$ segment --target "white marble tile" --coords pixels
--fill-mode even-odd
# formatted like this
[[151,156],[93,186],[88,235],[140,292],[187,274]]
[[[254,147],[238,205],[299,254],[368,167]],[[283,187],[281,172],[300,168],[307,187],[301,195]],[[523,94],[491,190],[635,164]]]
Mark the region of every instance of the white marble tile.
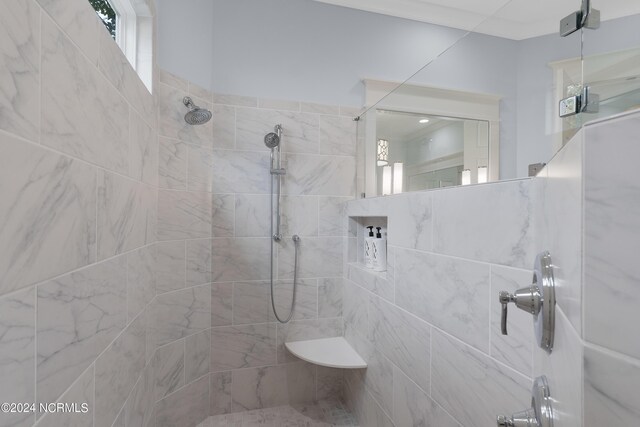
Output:
[[186,242],[186,284],[188,287],[206,284],[212,282],[212,258],[211,239],[200,239],[198,240],[190,240]]
[[212,220],[212,195],[208,193],[178,192],[176,191],[161,190],[158,194],[158,240],[171,240],[201,238],[207,238],[211,236]]
[[264,408],[286,404],[288,399],[287,389],[286,368],[285,365],[239,370],[232,371],[232,384],[233,410],[238,411]]
[[40,5],[67,34],[73,42],[82,50],[83,54],[88,57],[92,64],[97,64],[101,32],[106,31],[103,26],[92,7],[82,0],[72,0],[68,1],[63,4],[59,1],[55,0],[36,0]]
[[491,290],[490,294],[491,320],[491,344],[490,355],[495,359],[507,365],[526,376],[532,377],[534,347],[537,347],[534,332],[532,315],[511,305],[508,310],[507,337],[501,334],[501,305],[498,299],[499,292],[504,290],[513,293],[519,289],[530,285],[532,278],[532,271],[514,269],[500,266],[491,265]]
[[[0,298],[0,383],[8,386],[0,388],[0,401],[5,402],[35,402],[35,332],[35,313],[36,301],[34,288],[29,288]],[[35,420],[33,414],[26,413],[3,413],[0,424],[8,426],[32,425]]]
[[393,420],[396,426],[426,426],[449,427],[459,427],[458,422],[454,419],[441,407],[430,398],[427,392],[421,389],[408,377],[398,368],[394,366],[393,373],[393,393],[394,397],[393,402]]
[[369,320],[368,316],[369,314],[368,310],[370,294],[363,288],[348,280],[344,280],[343,297],[343,314],[345,331],[348,333],[352,330],[364,336],[368,336]]
[[265,152],[222,150],[214,150],[211,167],[215,173],[215,177],[213,180],[212,189],[214,193],[238,193],[267,194],[270,190],[269,170],[270,166],[269,153]]
[[327,115],[340,115],[340,106],[322,104],[305,102],[301,102],[301,112],[312,113]]
[[211,372],[251,367],[272,365],[276,364],[276,328],[274,324],[265,324],[245,325],[213,328],[211,334]]
[[214,104],[232,105],[236,106],[249,107],[257,107],[258,100],[254,97],[242,96],[235,95],[214,93],[213,96],[213,100]]
[[185,381],[187,384],[209,373],[210,363],[211,335],[211,330],[206,330],[204,331],[185,338]]
[[[90,427],[94,425],[94,416],[95,400],[94,395],[95,391],[94,380],[94,365],[92,364],[85,372],[81,374],[75,382],[64,394],[59,401],[66,403],[76,403],[81,411],[81,405],[86,403],[88,411],[86,413],[78,412],[52,412],[45,415],[38,421],[38,426],[49,427],[63,426],[68,427]],[[3,413],[3,419],[7,415]]]
[[293,101],[287,100],[258,98],[258,107],[264,109],[279,110],[283,110],[296,112],[300,112],[300,102]]
[[189,84],[186,80],[171,73],[161,68],[158,68],[159,74],[159,81],[174,88],[182,90],[187,92]]
[[433,242],[433,192],[414,192],[392,197],[389,202],[388,237],[388,241],[389,245],[426,251],[431,251]]
[[234,107],[222,105],[213,105],[212,109],[213,119],[213,149],[235,149],[235,135],[236,111]]
[[350,117],[342,117],[320,116],[319,153],[322,154],[356,156],[356,137],[357,123]]
[[35,142],[39,140],[40,121],[33,114],[40,111],[39,81],[40,75],[40,11],[33,1],[21,1],[19,2],[6,2],[4,12],[0,18],[0,39],[4,41],[0,47],[0,129],[22,137]]
[[395,306],[379,298],[372,298],[370,306],[370,325],[369,336],[372,340],[376,349],[383,353],[388,359],[401,369],[426,391],[429,387],[430,381],[430,374],[428,368],[428,360],[433,350],[430,343],[432,332],[430,325],[411,315],[399,309]]
[[348,117],[354,118],[361,115],[363,112],[361,107],[344,106],[340,106],[340,114],[344,116],[350,116]]
[[640,265],[637,258],[640,247],[638,232],[640,225],[640,184],[634,177],[635,161],[640,154],[640,147],[637,142],[638,129],[640,116],[634,115],[588,127],[585,134],[584,183],[585,198],[584,213],[584,308],[584,336],[587,341],[640,359],[640,339],[628,339],[637,335],[637,325],[640,320],[638,284],[640,280]]
[[[314,319],[318,317],[318,288],[316,279],[298,279],[296,287],[296,301],[292,320]],[[291,308],[291,304],[293,292],[293,280],[287,280],[274,283],[274,298],[277,311],[280,318],[286,318]],[[270,321],[274,322],[278,320],[274,316],[270,303],[269,308]]]
[[127,255],[127,304],[128,322],[131,322],[137,315],[141,313],[154,297],[156,292],[157,260],[157,249],[155,245],[151,245],[137,250]]
[[315,401],[316,389],[316,365],[305,362],[286,364],[286,378],[287,384],[288,402],[293,404],[306,403],[310,403]]
[[318,317],[322,318],[341,317],[343,312],[343,278],[322,278],[318,280]]
[[[158,119],[159,117],[158,130],[160,135],[171,138],[176,139],[198,146],[206,147],[210,149],[213,147],[213,119],[202,125],[190,125],[185,122],[184,115],[190,110],[183,104],[183,98],[188,94],[183,90],[177,89],[161,83],[157,85],[157,98],[159,105]],[[199,98],[192,97],[195,104],[202,108],[211,110],[212,105],[208,102]]]
[[349,263],[347,266],[347,278],[367,290],[392,302],[394,301],[394,283],[387,278],[387,274],[384,272],[376,272],[359,263]]
[[233,283],[213,283],[211,286],[211,327],[231,325],[233,322]]
[[231,371],[224,372],[212,373],[210,376],[211,409],[210,415],[218,415],[230,413],[232,410],[232,397],[231,393],[232,385],[232,375]]
[[318,198],[314,196],[283,196],[281,199],[281,234],[284,236],[291,236],[296,234],[302,237],[307,236],[318,236]]
[[235,198],[235,233],[236,237],[270,237],[270,195],[259,195],[237,194]]
[[582,152],[583,146],[582,132],[556,154],[546,167],[542,174],[535,178],[532,187],[532,196],[536,201],[535,205],[544,211],[535,211],[534,225],[535,229],[535,242],[536,252],[550,251],[553,261],[556,284],[557,303],[568,317],[577,331],[582,332],[582,317],[581,313],[582,297],[582,221],[583,208],[582,197]]
[[246,324],[265,323],[269,321],[270,303],[270,286],[269,282],[255,282],[241,283],[233,283],[233,324],[236,325]]
[[228,238],[214,238],[212,243],[213,263],[213,282],[219,282],[257,280],[264,280],[269,279],[269,269],[270,239],[266,238],[242,238],[238,239]]
[[213,97],[213,93],[209,90],[192,82],[188,82],[188,88],[189,94],[193,96],[207,101],[212,103]]
[[344,383],[343,382],[343,370],[341,369],[332,368],[321,366],[316,366],[316,400],[333,399],[342,400]]
[[640,382],[640,361],[622,356],[611,352],[603,351],[587,346],[584,355],[584,427],[593,427],[607,425],[634,426],[640,424],[640,397],[637,392],[637,387]]
[[45,283],[38,285],[37,342],[38,365],[37,372],[38,402],[54,402],[75,379],[78,372],[88,367],[94,360],[126,326],[126,260],[123,256],[97,264]]
[[[533,228],[530,217],[532,207],[529,192],[531,180],[527,179],[451,189],[434,192],[433,209],[433,251],[438,253],[521,268],[531,268],[535,259],[533,251]],[[496,234],[498,228],[501,232]]]
[[157,347],[162,345],[209,328],[211,320],[211,291],[209,286],[205,285],[160,295],[156,299],[156,303],[154,307],[154,322],[151,327]]
[[95,361],[95,427],[110,427],[118,415],[128,396],[135,384],[145,365],[145,353],[146,333],[144,321],[139,317],[129,325],[117,339]]
[[[41,143],[68,154],[105,167],[123,174],[128,174],[129,134],[129,108],[124,99],[80,52],[46,15],[42,17],[42,61],[41,65],[42,103]],[[88,8],[93,16],[85,18],[96,21],[95,13]],[[58,2],[47,1],[53,5]]]
[[450,414],[464,426],[487,425],[495,425],[496,414],[512,414],[515,408],[527,408],[531,400],[530,390],[531,380],[498,363],[474,349],[434,329],[432,333],[431,386],[431,397]]
[[125,408],[125,426],[155,427],[155,419],[153,416],[153,408],[155,403],[154,392],[154,366],[150,362],[144,369],[137,383],[127,401]]
[[211,192],[213,187],[213,176],[214,172],[213,167],[213,157],[214,153],[208,148],[189,145],[188,151],[187,180],[187,189],[190,191],[196,191]]
[[154,402],[162,399],[185,385],[185,344],[183,340],[178,340],[157,349],[153,360],[154,370]]
[[151,187],[111,173],[98,170],[98,193],[97,234],[98,260],[105,259],[110,257],[156,241],[156,193]]
[[153,97],[127,59],[121,48],[107,31],[100,31],[100,48],[98,60],[98,67],[104,75],[142,116],[147,123],[155,125],[155,114],[154,101]]
[[181,190],[186,190],[188,145],[187,143],[177,140],[163,137],[159,137],[159,154],[158,183],[159,187],[164,189]]
[[554,424],[560,427],[578,427],[583,426],[583,365],[582,361],[583,349],[583,344],[578,334],[562,311],[557,307],[556,314],[554,348],[550,355],[534,344],[534,376],[546,375],[553,399],[553,406],[555,415]]
[[159,158],[158,139],[154,129],[153,129],[142,120],[139,114],[131,109],[130,116],[129,155],[129,176],[150,185],[157,186],[158,184]]
[[352,200],[347,203],[346,214],[350,217],[388,217],[390,208],[389,200],[395,200],[396,196],[387,196],[383,197],[375,197],[355,199]]
[[159,294],[175,290],[186,288],[186,256],[185,241],[172,241],[168,242],[157,242],[157,293]]
[[296,361],[300,360],[289,353],[284,346],[284,342],[324,338],[342,336],[342,318],[334,318],[332,319],[320,319],[292,321],[286,324],[277,324],[277,355],[278,363],[282,363]]
[[350,197],[332,197],[320,196],[318,199],[318,223],[318,234],[321,236],[347,236],[346,202],[353,199]]
[[0,133],[0,148],[3,154],[0,158],[0,219],[0,295],[86,265],[95,261],[96,173],[93,168]]
[[156,427],[173,427],[177,426],[186,427],[194,427],[208,417],[210,409],[209,382],[209,378],[206,376],[183,388],[177,392],[157,403],[156,410]]
[[355,195],[355,159],[351,157],[339,156],[324,156],[304,154],[286,154],[286,165],[282,165],[288,170],[283,182],[283,194],[294,195],[353,196]]
[[212,197],[212,237],[229,237],[233,236],[236,228],[235,221],[235,216],[236,196],[229,194],[214,194]]
[[489,352],[489,332],[487,328],[490,321],[490,301],[494,301],[490,295],[490,266],[486,264],[403,249],[397,249],[395,263],[396,304],[428,322],[438,327],[486,353]]
[[[303,278],[332,277],[338,277],[342,276],[343,270],[343,246],[342,238],[338,237],[302,237],[298,245],[298,277]],[[290,239],[283,239],[278,246],[278,277],[282,279],[293,279],[295,256],[295,245]]]
[[237,108],[236,113],[236,147],[243,150],[266,151],[268,150],[263,141],[265,134],[274,131],[274,126],[278,124],[282,125],[281,151],[285,152],[306,153],[318,153],[319,123],[318,116],[313,114],[249,108]]

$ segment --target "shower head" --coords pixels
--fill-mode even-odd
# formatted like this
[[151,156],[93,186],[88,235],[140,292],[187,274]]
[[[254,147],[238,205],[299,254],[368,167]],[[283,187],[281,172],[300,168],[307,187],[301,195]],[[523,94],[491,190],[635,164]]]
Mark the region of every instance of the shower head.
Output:
[[278,124],[274,128],[274,132],[268,133],[264,138],[264,142],[267,147],[272,149],[277,147],[279,146],[282,132],[282,126]]
[[209,110],[203,109],[195,105],[190,97],[184,97],[183,100],[184,105],[190,109],[186,114],[184,118],[187,123],[191,125],[201,125],[206,123],[212,118],[212,114]]

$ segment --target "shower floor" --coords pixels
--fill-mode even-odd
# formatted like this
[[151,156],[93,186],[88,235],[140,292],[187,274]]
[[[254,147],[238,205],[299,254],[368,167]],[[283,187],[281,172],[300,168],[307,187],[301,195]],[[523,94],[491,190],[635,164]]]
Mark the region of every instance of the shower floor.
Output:
[[255,410],[223,415],[211,416],[197,427],[251,427],[255,426],[266,427],[318,427],[341,426],[358,426],[352,414],[340,402],[332,401],[318,401],[320,402],[309,404],[289,405]]

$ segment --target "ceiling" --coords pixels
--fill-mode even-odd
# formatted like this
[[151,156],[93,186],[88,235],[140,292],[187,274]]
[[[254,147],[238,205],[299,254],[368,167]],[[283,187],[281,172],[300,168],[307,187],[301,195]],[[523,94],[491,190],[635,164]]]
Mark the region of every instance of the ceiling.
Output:
[[[581,0],[314,0],[320,2],[424,22],[517,40],[558,32],[560,19],[581,8]],[[591,0],[594,8],[601,10],[601,20],[608,20],[640,13],[640,0]]]

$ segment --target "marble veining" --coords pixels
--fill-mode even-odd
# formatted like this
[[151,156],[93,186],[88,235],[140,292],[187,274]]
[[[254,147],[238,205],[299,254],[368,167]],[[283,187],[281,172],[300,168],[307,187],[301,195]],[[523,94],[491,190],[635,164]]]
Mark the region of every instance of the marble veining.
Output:
[[270,195],[259,195],[237,194],[235,197],[235,225],[236,229],[235,234],[238,237],[269,237],[270,233]]
[[84,413],[64,412],[54,412],[44,415],[38,422],[38,426],[49,427],[63,426],[68,427],[84,427],[93,425],[95,409],[95,400],[94,395],[95,391],[94,374],[94,363],[84,372],[78,378],[74,383],[60,399],[60,402],[79,403],[86,403],[88,406],[88,412]]
[[157,296],[153,311],[153,320],[150,326],[157,347],[209,328],[211,320],[211,291],[209,285],[204,285],[185,289]]
[[183,388],[157,403],[156,412],[156,427],[162,427],[189,426],[195,426],[209,415],[210,412],[209,380],[208,376],[204,376],[197,381]]
[[268,194],[270,190],[269,175],[270,161],[268,152],[244,151],[222,150],[214,150],[212,155],[210,167],[215,173],[215,178],[212,185],[212,191],[215,193],[235,193]]
[[299,359],[289,353],[283,343],[290,341],[304,340],[342,336],[343,327],[341,318],[333,318],[331,319],[318,319],[291,321],[286,324],[277,324],[277,362],[281,363],[299,361]]
[[212,243],[213,281],[218,282],[255,280],[265,280],[269,279],[269,269],[270,239],[266,238],[243,238],[239,239],[227,238],[214,238]]
[[94,169],[81,163],[18,140],[5,134],[0,134],[0,148],[3,154],[0,158],[0,192],[3,196],[0,202],[0,278],[0,295],[78,268],[95,261],[96,217],[96,173]]
[[490,274],[489,265],[454,258],[402,249],[396,249],[395,281],[396,285],[396,304],[423,319],[487,353],[489,352],[489,334],[487,330],[490,314]]
[[[103,75],[87,60],[47,16],[43,14],[42,27],[42,129],[41,142],[45,145],[123,174],[128,174],[129,132],[129,113],[128,106],[120,94],[114,90]],[[91,11],[93,16],[88,19],[96,21],[95,13]]]
[[356,156],[356,138],[357,124],[351,117],[342,117],[320,116],[320,120],[319,125],[320,129],[319,140],[319,153],[323,154],[335,155]]
[[134,389],[131,393],[125,407],[125,425],[130,426],[153,427],[155,422],[153,415],[154,399],[154,368],[152,363],[148,363],[144,369]]
[[210,238],[212,222],[212,204],[211,194],[207,193],[180,192],[175,191],[162,190],[158,192],[158,217],[157,232],[159,240],[171,240],[201,238]]
[[122,256],[83,269],[39,285],[37,292],[37,350],[38,360],[37,372],[38,402],[54,402],[75,379],[79,370],[86,369],[123,329],[126,324],[126,258]]
[[186,190],[187,172],[188,144],[179,140],[171,139],[163,137],[159,137],[158,162],[158,184],[160,188],[176,190]]
[[184,372],[185,364],[185,344],[183,340],[178,340],[161,347],[156,350],[153,362],[155,377],[154,383],[155,395],[154,401],[160,400],[180,388],[185,384],[185,376]]
[[[31,288],[0,298],[0,383],[8,386],[0,387],[0,401],[5,402],[33,402],[35,398],[34,384],[35,380],[35,289]],[[31,425],[34,421],[33,414],[16,413],[10,414],[3,413],[1,424],[9,426]]]
[[208,373],[209,373],[210,361],[211,335],[209,330],[204,331],[185,338],[185,381],[187,384],[195,380]]
[[395,197],[390,205],[389,210],[389,220],[388,241],[389,245],[426,251],[432,251],[433,235],[433,195],[428,192],[418,192],[400,195]]
[[210,376],[211,410],[211,415],[217,415],[230,413],[232,410],[232,396],[231,392],[232,384],[232,376],[231,371],[224,372],[212,373]]
[[233,321],[234,310],[233,308],[234,298],[233,294],[234,290],[234,283],[211,283],[211,327],[232,325]]
[[212,282],[212,247],[210,238],[200,240],[190,240],[186,242],[186,284],[188,287],[206,284]]
[[266,324],[243,325],[213,328],[211,332],[211,372],[251,367],[272,365],[276,364],[276,329],[275,324]]
[[318,317],[322,318],[341,317],[343,312],[343,282],[342,278],[322,278],[318,280]]
[[33,112],[40,112],[39,80],[40,76],[40,11],[33,1],[5,2],[3,13],[0,17],[0,40],[4,40],[0,48],[0,129],[4,130],[32,141],[37,142],[39,138],[40,123],[38,119],[34,120]]
[[157,293],[159,294],[175,290],[186,288],[186,250],[185,248],[186,242],[182,241],[171,241],[169,242],[159,242],[156,244],[157,248]]
[[[298,277],[303,278],[326,277],[338,277],[342,276],[343,270],[343,242],[341,237],[302,237],[299,244],[298,273]],[[282,279],[293,279],[293,274],[295,257],[294,250],[295,250],[294,243],[288,239],[281,240],[277,248],[278,252],[278,277]]]
[[139,114],[132,109],[130,112],[130,121],[131,125],[130,130],[129,153],[129,174],[132,178],[150,185],[157,186],[158,182],[159,159],[158,154],[158,140],[154,129],[144,122]]
[[283,193],[291,195],[349,196],[355,195],[355,158],[344,156],[323,156],[304,154],[285,154],[287,174],[283,182]]
[[232,371],[232,388],[233,410],[238,411],[265,408],[287,404],[288,399],[286,369],[286,365],[279,365],[259,368],[236,370]]
[[[318,308],[318,288],[316,279],[299,279],[297,283],[296,303],[292,320],[312,319],[317,318]],[[293,280],[274,282],[274,296],[276,308],[280,317],[287,315],[291,306],[293,287]],[[270,305],[269,306],[270,321],[275,322],[276,320]]]
[[127,255],[127,304],[128,322],[131,322],[151,301],[156,293],[157,257],[157,249],[155,245],[151,245],[132,252]]

